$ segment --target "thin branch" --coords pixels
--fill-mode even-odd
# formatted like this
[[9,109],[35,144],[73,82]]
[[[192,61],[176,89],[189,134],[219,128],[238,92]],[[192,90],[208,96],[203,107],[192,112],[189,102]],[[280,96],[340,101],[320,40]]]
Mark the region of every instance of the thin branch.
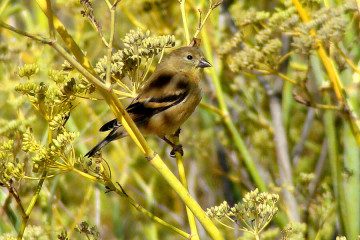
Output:
[[21,214],[23,217],[26,216],[26,213],[21,201],[20,197],[18,193],[14,187],[12,186],[11,185],[9,189],[8,187],[9,192],[13,197],[16,201],[21,211]]
[[41,42],[39,43],[49,44],[53,41],[50,39],[35,35],[31,34],[13,27],[9,25],[2,21],[0,21],[0,27],[2,27],[16,33],[21,35],[23,36],[30,37],[28,38]]
[[[216,2],[213,6],[210,0],[210,4],[209,9],[208,11],[204,18],[204,19],[201,23],[201,10],[198,10],[200,14],[200,18],[199,27],[198,26],[197,30],[194,35],[193,38],[196,38],[205,24],[208,18],[211,14],[214,9],[220,5],[223,1],[223,0]],[[188,42],[190,42],[189,40]]]

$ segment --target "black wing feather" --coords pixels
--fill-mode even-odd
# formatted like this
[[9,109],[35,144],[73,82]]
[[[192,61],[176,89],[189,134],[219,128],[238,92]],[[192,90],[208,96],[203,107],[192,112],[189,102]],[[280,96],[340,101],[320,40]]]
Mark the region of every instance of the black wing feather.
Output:
[[[164,72],[161,76],[157,76],[156,80],[145,86],[142,92],[138,97],[134,99],[130,105],[125,110],[130,114],[138,115],[133,120],[137,122],[145,121],[147,119],[152,116],[168,109],[180,103],[186,98],[189,93],[190,85],[185,74],[177,74],[175,75]],[[105,124],[100,128],[100,132],[112,130],[121,126],[117,119],[113,119]],[[160,93],[160,97],[145,97],[142,93],[147,92],[148,89],[155,90],[161,89],[165,91]],[[164,89],[166,89],[166,84],[176,89],[175,94],[169,95],[164,95],[168,92]],[[167,103],[162,107],[158,107],[156,103]],[[169,83],[174,81],[174,84]]]
[[[129,105],[127,109],[126,109],[128,113],[145,115],[148,117],[150,117],[171,107],[178,104],[185,99],[188,94],[188,90],[180,94],[167,96],[163,98],[152,98],[142,102],[138,101],[134,102],[133,104]],[[151,107],[151,103],[167,103],[165,102],[169,103],[169,104],[163,107]]]
[[99,131],[103,132],[111,130],[115,128],[116,127],[121,126],[118,123],[117,119],[114,119],[106,123],[101,127]]

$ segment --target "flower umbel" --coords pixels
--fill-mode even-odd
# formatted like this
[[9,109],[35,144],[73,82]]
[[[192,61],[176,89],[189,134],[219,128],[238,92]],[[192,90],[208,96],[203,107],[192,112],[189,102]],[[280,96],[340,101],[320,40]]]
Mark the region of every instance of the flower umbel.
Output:
[[[270,222],[279,209],[275,206],[279,199],[279,197],[277,194],[263,193],[259,193],[258,189],[256,189],[248,193],[245,196],[242,203],[237,203],[231,208],[226,201],[218,206],[212,207],[207,210],[207,215],[212,218],[219,220],[226,218],[240,226],[241,230],[251,233],[256,236],[258,236]],[[224,223],[221,224],[230,227]]]

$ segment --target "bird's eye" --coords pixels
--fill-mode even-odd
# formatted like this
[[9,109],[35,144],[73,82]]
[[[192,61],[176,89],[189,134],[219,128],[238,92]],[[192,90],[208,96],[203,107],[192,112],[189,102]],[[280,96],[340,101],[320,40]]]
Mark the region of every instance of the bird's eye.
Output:
[[192,55],[188,55],[187,58],[189,60],[193,59]]

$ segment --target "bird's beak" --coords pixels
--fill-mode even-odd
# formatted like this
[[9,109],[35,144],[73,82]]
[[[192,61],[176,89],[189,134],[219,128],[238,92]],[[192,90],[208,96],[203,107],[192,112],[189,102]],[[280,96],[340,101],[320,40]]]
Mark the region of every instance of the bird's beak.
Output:
[[199,61],[199,62],[197,66],[199,68],[201,68],[212,67],[212,66],[208,61],[203,58]]

